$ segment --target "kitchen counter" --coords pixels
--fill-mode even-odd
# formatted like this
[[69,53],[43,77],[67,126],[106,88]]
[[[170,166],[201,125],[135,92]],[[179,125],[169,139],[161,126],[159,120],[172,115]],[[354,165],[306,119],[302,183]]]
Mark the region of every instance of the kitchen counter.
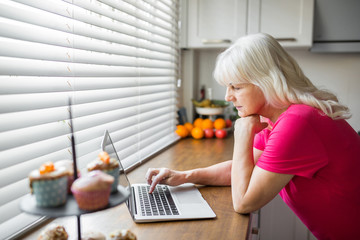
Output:
[[[204,198],[209,204],[217,216],[215,219],[151,223],[134,223],[125,204],[109,209],[93,213],[87,214],[81,216],[81,224],[82,232],[94,230],[102,232],[108,237],[109,233],[118,229],[129,229],[137,235],[138,240],[148,239],[147,240],[163,239],[170,240],[174,239],[178,240],[183,239],[191,240],[206,239],[206,240],[217,239],[238,239],[243,240],[247,239],[250,217],[249,215],[242,215],[237,213],[233,210],[230,187],[219,187],[199,186],[200,191]],[[140,183],[145,181],[144,175],[149,167],[167,167],[179,170],[184,170],[201,167],[205,167],[213,164],[232,159],[233,139],[232,134],[225,139],[208,139],[196,140],[189,138],[181,140],[162,151],[129,173],[128,176],[131,183]],[[64,217],[48,221],[64,225],[69,235],[69,239],[77,239],[77,221],[76,217]],[[46,226],[42,225],[26,235],[23,239],[35,239]]]

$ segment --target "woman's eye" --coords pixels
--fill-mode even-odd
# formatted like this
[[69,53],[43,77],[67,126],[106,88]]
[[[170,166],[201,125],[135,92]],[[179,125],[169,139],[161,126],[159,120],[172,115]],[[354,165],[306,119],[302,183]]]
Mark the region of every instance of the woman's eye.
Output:
[[239,85],[234,85],[230,84],[229,87],[230,89],[234,91],[240,90],[244,87],[243,86]]

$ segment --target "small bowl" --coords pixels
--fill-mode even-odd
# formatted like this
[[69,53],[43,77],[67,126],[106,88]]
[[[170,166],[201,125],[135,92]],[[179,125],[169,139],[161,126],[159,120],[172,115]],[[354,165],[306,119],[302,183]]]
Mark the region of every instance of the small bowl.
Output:
[[208,107],[203,107],[205,108],[200,107],[196,107],[196,112],[200,115],[222,115],[224,113],[224,109],[226,108],[220,107],[212,107],[214,108]]

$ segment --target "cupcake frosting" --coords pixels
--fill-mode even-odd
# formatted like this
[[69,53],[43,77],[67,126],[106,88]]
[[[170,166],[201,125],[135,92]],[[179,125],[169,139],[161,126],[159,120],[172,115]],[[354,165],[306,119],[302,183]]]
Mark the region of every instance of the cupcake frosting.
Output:
[[105,189],[109,187],[114,181],[114,177],[111,176],[98,170],[96,170],[90,172],[86,175],[75,180],[72,186],[72,189],[86,191],[91,191]]
[[53,171],[48,172],[44,173],[41,173],[39,169],[36,169],[30,172],[29,176],[30,180],[49,180],[57,178],[64,176],[66,176],[68,173],[67,169],[64,167],[55,167]]
[[48,173],[42,174],[41,174],[39,170],[34,170],[30,172],[29,177],[31,181],[36,180],[50,180],[58,178],[64,176],[66,176],[68,172],[67,171],[65,167],[61,167],[57,169],[56,169],[53,171]]
[[118,167],[119,167],[119,163],[118,163],[117,159],[113,158],[110,158],[109,163],[106,163],[99,158],[96,159],[88,164],[87,167],[88,171],[99,170],[105,170],[112,169]]
[[67,160],[61,160],[54,163],[56,169],[57,168],[65,167],[65,168],[68,172],[69,175],[73,175],[74,171],[74,165],[72,160],[71,160],[65,159]]

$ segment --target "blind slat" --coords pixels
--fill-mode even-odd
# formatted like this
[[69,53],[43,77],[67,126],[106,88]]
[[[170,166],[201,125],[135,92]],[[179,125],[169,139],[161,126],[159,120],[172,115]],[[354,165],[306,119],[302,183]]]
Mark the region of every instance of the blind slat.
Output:
[[[176,28],[176,24],[173,22],[175,22],[177,18],[175,15],[176,14],[166,10],[164,10],[163,6],[159,4],[157,4],[157,2],[152,3],[148,1],[144,0],[144,1],[140,3],[135,0],[123,0],[126,2],[132,5],[137,7],[139,9],[143,10],[144,12],[148,12],[152,15],[160,19],[165,22],[169,22],[174,26],[172,27]],[[149,4],[144,4],[145,2]]]
[[[171,23],[163,21],[154,20],[152,17],[148,16],[148,12],[140,11],[139,11],[133,7],[129,7],[129,6],[130,5],[125,2],[121,1],[101,0],[101,1],[109,6],[117,9],[121,9],[121,11],[126,13],[129,15],[142,20],[146,22],[148,22],[154,25],[158,25],[158,26],[171,32],[175,35],[177,35],[177,33],[174,29]],[[76,2],[80,2],[82,1],[78,1]]]
[[145,68],[146,67],[138,68],[133,67],[113,66],[87,64],[67,62],[57,62],[41,60],[27,59],[4,57],[0,57],[1,64],[0,67],[0,75],[12,75],[19,76],[17,75],[30,76],[44,76],[83,77],[89,77],[93,76],[100,77],[112,77],[117,76],[124,77],[147,76],[169,76],[174,75],[175,69]]
[[169,59],[169,55],[173,58],[176,54],[172,49],[166,46],[151,42],[142,41],[133,37],[124,34],[108,31],[104,32],[99,29],[91,29],[91,32],[87,32],[84,28],[82,32],[88,33],[83,36],[35,25],[17,21],[0,17],[0,36],[16,39],[67,47],[73,47],[77,49],[81,49],[93,51],[103,51],[107,53],[124,53],[124,55],[133,55],[135,49],[139,49],[138,53],[145,57],[150,55],[151,56],[158,59]]
[[[75,92],[67,92],[52,93],[30,94],[21,94],[23,95],[16,94],[0,95],[0,113],[9,113],[17,111],[23,111],[43,109],[47,108],[67,106],[67,101],[68,97],[72,97]],[[167,92],[174,97],[174,90],[175,86],[171,85],[156,85],[154,86],[150,86],[135,88],[127,88],[109,89],[106,91],[97,90],[89,91],[80,91],[76,92],[77,98],[78,103],[80,104],[110,100],[127,98],[134,97],[140,94],[146,95],[147,94],[151,94]],[[49,101],[43,101],[48,97]],[[129,103],[132,99],[128,99]]]
[[[165,147],[175,142],[175,141],[180,138],[177,136],[172,132],[172,134],[171,134],[159,139],[155,142],[148,146],[149,149],[152,149],[152,151],[156,152]],[[125,169],[129,169],[138,164],[140,164],[142,163],[135,160],[139,158],[139,153],[135,154],[137,155],[128,156],[127,158],[123,159],[123,164]],[[147,157],[143,158],[144,159]]]
[[[170,76],[160,77],[88,77],[77,78],[67,77],[53,77],[9,76],[0,76],[0,94],[10,94],[33,93],[63,92],[68,91],[71,87],[76,89],[76,91],[94,90],[114,88],[135,87],[166,84],[174,84],[174,77]],[[72,86],[71,83],[76,83],[76,85]],[[19,88],[18,86],[23,86],[23,88]]]
[[[113,4],[110,6],[104,4],[98,1],[94,1],[89,2],[81,0],[73,0],[71,3],[61,2],[54,0],[47,0],[47,4],[44,4],[39,1],[16,0],[17,2],[49,12],[53,13],[69,18],[73,18],[82,22],[92,23],[92,21],[88,19],[89,16],[94,17],[100,17],[102,18],[107,17],[110,19],[119,21],[143,30],[149,31],[149,28],[155,28],[152,33],[161,35],[167,38],[173,37],[169,33],[177,34],[170,26],[155,21],[151,18],[147,18],[142,16],[130,17],[128,13],[124,14],[123,10],[125,6],[124,4],[115,5]],[[156,31],[155,26],[160,27],[164,31]],[[149,24],[150,22],[151,26],[144,27],[144,24]],[[123,11],[118,11],[120,7]]]
[[0,50],[0,55],[9,57],[18,58],[36,59],[39,60],[56,61],[74,63],[80,63],[101,65],[124,66],[131,66],[161,68],[177,69],[174,63],[168,61],[164,61],[134,57],[103,53],[94,52],[69,48],[60,47],[29,42],[20,42],[5,38],[0,38],[0,44],[2,47]]

